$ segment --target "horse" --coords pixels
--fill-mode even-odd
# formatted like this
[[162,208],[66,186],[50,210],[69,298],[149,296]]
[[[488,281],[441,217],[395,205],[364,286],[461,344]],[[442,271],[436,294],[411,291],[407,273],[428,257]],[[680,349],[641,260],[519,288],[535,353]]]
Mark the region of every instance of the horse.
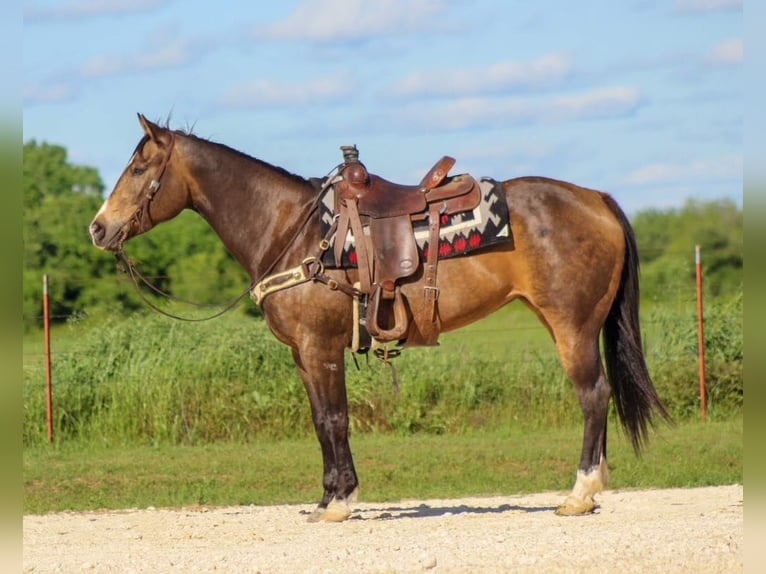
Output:
[[[638,456],[659,417],[672,420],[653,385],[643,353],[639,314],[638,254],[635,237],[627,216],[609,194],[556,179],[524,176],[499,182],[507,200],[513,240],[487,247],[466,256],[440,260],[438,278],[438,313],[442,332],[453,330],[478,320],[514,300],[520,300],[535,313],[550,334],[561,363],[576,392],[584,422],[581,452],[572,490],[554,511],[561,515],[585,515],[597,508],[594,496],[608,486],[607,421],[609,402],[613,398],[619,419]],[[322,233],[316,209],[317,186],[312,181],[222,144],[153,122],[137,114],[143,133],[120,177],[89,226],[91,242],[101,250],[120,253],[126,241],[190,209],[203,217],[255,284],[268,275],[292,270],[314,252]],[[358,278],[355,268],[324,269],[325,281],[309,280],[271,293],[260,302],[263,317],[274,337],[289,347],[311,407],[311,414],[323,461],[322,497],[308,521],[343,521],[349,517],[360,486],[350,446],[344,359],[352,341],[353,291],[331,287],[354,285]],[[419,313],[424,303],[422,289],[416,286],[417,274],[400,286],[411,313]],[[603,337],[603,361],[598,340]]]

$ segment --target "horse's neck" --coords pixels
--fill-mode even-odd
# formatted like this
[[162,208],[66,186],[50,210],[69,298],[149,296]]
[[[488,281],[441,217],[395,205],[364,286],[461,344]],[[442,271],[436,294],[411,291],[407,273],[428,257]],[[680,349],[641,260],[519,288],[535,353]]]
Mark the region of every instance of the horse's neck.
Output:
[[304,235],[299,229],[304,223],[313,198],[313,189],[310,183],[267,164],[214,144],[202,142],[211,147],[203,160],[196,162],[194,173],[196,190],[192,193],[194,207],[208,222],[227,248],[253,279],[259,278],[268,270],[278,270],[292,263],[291,251],[305,251],[303,244]]

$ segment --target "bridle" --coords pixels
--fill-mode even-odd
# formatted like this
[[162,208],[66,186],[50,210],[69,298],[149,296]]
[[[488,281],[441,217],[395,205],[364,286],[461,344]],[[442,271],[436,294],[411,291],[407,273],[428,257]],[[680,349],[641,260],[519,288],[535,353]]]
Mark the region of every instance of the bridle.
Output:
[[146,231],[153,226],[149,210],[150,205],[160,187],[162,178],[166,170],[175,144],[175,133],[169,132],[170,138],[165,155],[162,160],[157,173],[148,186],[148,190],[143,200],[136,210],[130,220],[131,225],[136,225],[139,233]]

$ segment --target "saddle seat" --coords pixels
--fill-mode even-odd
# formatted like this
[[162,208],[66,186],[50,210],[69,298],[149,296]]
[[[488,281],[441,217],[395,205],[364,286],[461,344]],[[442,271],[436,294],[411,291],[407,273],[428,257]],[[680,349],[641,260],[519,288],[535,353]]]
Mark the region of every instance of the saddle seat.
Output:
[[[365,325],[371,336],[382,342],[407,339],[407,345],[435,345],[439,330],[436,302],[438,295],[436,280],[440,218],[444,214],[452,214],[476,208],[480,201],[480,188],[475,179],[467,174],[448,177],[449,170],[454,166],[455,159],[446,155],[436,162],[417,185],[400,185],[370,173],[359,160],[357,146],[342,146],[345,161],[340,170],[340,180],[335,184],[338,224],[335,245],[335,261],[339,264],[345,238],[350,227],[355,239],[361,292],[370,296]],[[416,330],[411,328],[400,290],[401,282],[414,274],[420,267],[420,255],[413,231],[412,220],[429,220],[429,235],[428,250],[421,280],[426,302],[423,312],[414,317]]]
[[347,199],[357,198],[359,214],[375,218],[386,218],[404,215],[414,215],[425,211],[428,204],[437,201],[445,201],[468,193],[472,189],[473,180],[464,176],[453,177],[445,181],[446,176],[455,162],[454,158],[445,155],[431,168],[418,185],[404,185],[391,182],[377,175],[369,174],[364,165],[358,162],[347,167],[343,174],[346,185],[341,188],[341,196]]

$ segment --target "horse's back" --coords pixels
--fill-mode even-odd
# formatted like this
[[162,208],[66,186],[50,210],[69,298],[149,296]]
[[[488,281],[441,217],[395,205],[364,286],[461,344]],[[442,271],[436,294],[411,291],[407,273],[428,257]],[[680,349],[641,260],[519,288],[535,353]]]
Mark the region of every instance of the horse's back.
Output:
[[[544,237],[551,231],[579,233],[579,230],[589,230],[594,238],[603,235],[605,239],[612,237],[622,237],[622,228],[608,202],[606,193],[567,182],[550,178],[529,176],[510,179],[502,182],[511,214],[511,219],[516,229],[520,226],[531,232],[537,237]],[[569,227],[567,223],[580,224]]]

